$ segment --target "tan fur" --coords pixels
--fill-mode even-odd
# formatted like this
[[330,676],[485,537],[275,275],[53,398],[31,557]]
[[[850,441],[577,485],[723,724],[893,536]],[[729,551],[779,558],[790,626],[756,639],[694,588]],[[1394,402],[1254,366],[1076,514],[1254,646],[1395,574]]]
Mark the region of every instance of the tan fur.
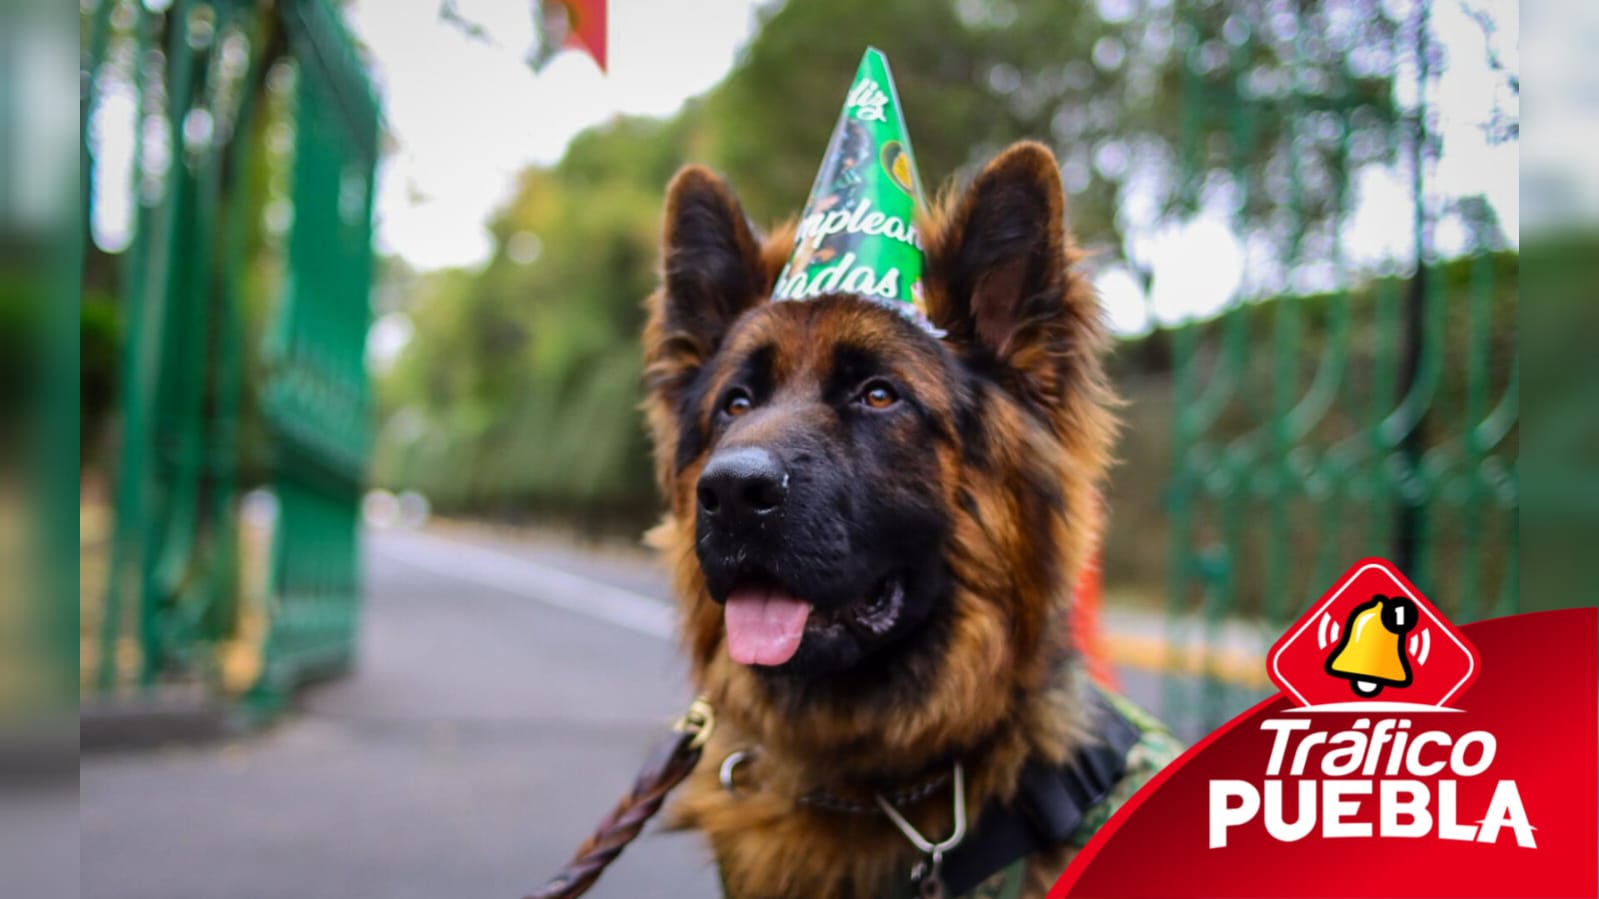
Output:
[[[1054,158],[1041,146],[1024,143],[993,161],[965,193],[947,193],[920,225],[928,259],[927,310],[959,354],[981,339],[993,342],[1018,381],[1009,388],[1049,410],[1045,422],[1008,397],[986,409],[986,434],[993,463],[976,471],[951,448],[938,449],[940,482],[955,519],[946,555],[958,577],[944,675],[917,707],[886,720],[870,710],[820,702],[798,709],[774,704],[750,671],[732,662],[723,649],[722,609],[709,599],[694,549],[694,488],[705,454],[677,472],[678,411],[663,400],[661,388],[708,361],[716,350],[672,331],[666,318],[664,288],[648,300],[646,379],[654,388],[644,406],[656,449],[657,474],[669,509],[648,537],[672,572],[693,679],[718,710],[718,727],[699,769],[680,791],[673,822],[706,833],[733,899],[861,896],[907,875],[918,855],[884,817],[821,810],[795,801],[816,788],[865,797],[861,783],[923,778],[951,748],[964,747],[968,811],[974,819],[989,799],[1013,795],[1022,765],[1033,756],[1060,763],[1084,740],[1076,685],[1062,664],[1073,583],[1100,531],[1103,513],[1099,496],[1115,430],[1112,397],[1099,362],[1106,343],[1096,299],[1085,279],[1069,274],[1060,293],[1066,312],[1048,322],[961,319],[963,302],[950,275],[987,178],[1020,172],[1048,186],[1050,240],[1064,273],[1079,256],[1066,233]],[[868,341],[881,329],[880,310],[785,302],[746,328],[761,327],[760,339],[780,338],[785,363],[804,367],[806,355],[843,333]],[[923,833],[942,836],[951,826],[947,788],[907,810]],[[793,245],[792,223],[763,241],[757,256],[767,292]],[[718,785],[717,768],[729,752],[759,746],[760,756],[740,771],[744,792],[734,797]],[[1064,853],[1034,860],[1028,895],[1041,896],[1067,861]],[[1043,521],[1033,515],[1040,468],[1060,491],[1060,502]],[[1015,272],[999,270],[970,293],[1010,289]],[[1055,547],[1053,567],[1037,562],[1044,545]],[[690,169],[673,184],[699,178],[704,170]],[[730,341],[757,337],[736,331]]]

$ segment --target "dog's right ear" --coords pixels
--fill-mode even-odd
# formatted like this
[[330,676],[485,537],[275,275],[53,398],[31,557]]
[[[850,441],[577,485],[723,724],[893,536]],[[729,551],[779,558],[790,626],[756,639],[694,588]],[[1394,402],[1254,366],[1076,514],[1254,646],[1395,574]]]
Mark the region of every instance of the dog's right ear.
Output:
[[647,301],[647,320],[643,337],[645,408],[655,448],[658,482],[670,497],[671,473],[700,453],[702,437],[694,420],[692,388],[703,367],[715,355],[736,318],[767,296],[775,276],[770,257],[763,262],[761,247],[732,191],[719,177],[703,167],[689,166],[680,170],[668,187],[662,249],[662,284]]
[[731,189],[716,175],[702,166],[688,166],[679,171],[668,188],[663,236],[663,288],[655,300],[663,339],[685,342],[680,350],[692,349],[702,362],[713,355],[735,318],[762,299],[767,286],[761,258],[761,247]]

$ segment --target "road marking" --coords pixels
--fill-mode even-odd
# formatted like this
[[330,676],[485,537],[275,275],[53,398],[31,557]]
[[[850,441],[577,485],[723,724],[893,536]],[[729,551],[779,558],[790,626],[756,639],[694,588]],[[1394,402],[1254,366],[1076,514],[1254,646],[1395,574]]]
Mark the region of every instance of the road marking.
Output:
[[389,531],[379,532],[371,544],[385,557],[438,575],[509,593],[556,608],[593,618],[658,639],[672,639],[676,629],[676,612],[670,605],[645,595],[510,554],[434,534]]

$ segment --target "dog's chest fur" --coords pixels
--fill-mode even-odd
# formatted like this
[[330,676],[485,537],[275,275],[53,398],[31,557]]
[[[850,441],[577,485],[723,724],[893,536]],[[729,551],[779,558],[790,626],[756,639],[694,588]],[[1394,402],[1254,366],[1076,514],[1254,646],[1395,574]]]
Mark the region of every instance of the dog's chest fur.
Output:
[[[720,784],[721,763],[733,752],[757,745],[732,722],[720,722],[698,769],[684,785],[672,810],[672,826],[698,829],[707,836],[729,899],[785,899],[790,896],[823,899],[872,899],[907,895],[911,871],[922,856],[882,813],[821,808],[800,799],[829,783],[826,763],[783,758],[764,749],[739,769],[737,794]],[[990,799],[1008,800],[1014,795],[1023,765],[1032,757],[1062,761],[1089,736],[1081,732],[1072,678],[1063,671],[1057,682],[1009,720],[1013,723],[987,741],[983,750],[965,757],[969,833],[983,827],[981,811]],[[947,785],[902,810],[920,832],[935,840],[950,832],[952,825],[951,791]],[[1065,845],[1028,858],[1021,897],[1043,897],[1077,848]]]

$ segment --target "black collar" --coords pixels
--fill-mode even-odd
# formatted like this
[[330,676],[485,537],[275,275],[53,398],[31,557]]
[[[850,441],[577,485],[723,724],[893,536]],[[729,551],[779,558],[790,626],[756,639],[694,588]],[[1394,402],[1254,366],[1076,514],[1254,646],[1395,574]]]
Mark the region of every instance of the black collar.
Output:
[[1090,690],[1093,743],[1082,748],[1064,765],[1052,766],[1035,758],[1024,767],[1016,797],[1006,805],[993,800],[984,807],[979,827],[944,858],[941,875],[949,896],[960,896],[1019,859],[1067,843],[1080,827],[1087,812],[1104,799],[1125,773],[1127,753],[1142,735],[1137,727],[1120,713],[1097,687]]

